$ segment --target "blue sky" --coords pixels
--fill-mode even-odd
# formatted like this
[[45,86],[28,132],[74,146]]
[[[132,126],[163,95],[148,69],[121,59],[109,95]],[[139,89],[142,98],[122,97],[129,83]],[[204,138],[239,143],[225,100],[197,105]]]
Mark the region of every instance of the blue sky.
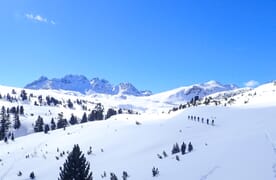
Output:
[[104,78],[115,84],[119,82],[130,82],[140,89],[151,89],[154,93],[194,83],[216,80],[225,83],[234,83],[242,87],[246,81],[253,80],[262,83],[275,79],[276,71],[276,0],[255,1],[251,0],[200,0],[196,1],[188,0],[83,0],[74,1],[66,0],[0,0],[0,60],[1,64],[0,77],[0,84],[21,87],[43,75],[50,78],[63,76],[67,74],[83,74],[89,78],[98,77]]

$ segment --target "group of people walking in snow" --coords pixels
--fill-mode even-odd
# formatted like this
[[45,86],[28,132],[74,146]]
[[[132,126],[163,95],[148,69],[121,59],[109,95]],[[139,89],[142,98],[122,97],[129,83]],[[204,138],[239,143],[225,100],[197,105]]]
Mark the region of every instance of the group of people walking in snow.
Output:
[[[202,118],[194,116],[188,115],[188,120],[193,120],[199,122],[201,121],[202,123],[206,122],[204,120],[205,120],[202,116]],[[207,124],[209,125],[210,124],[214,126],[215,125],[214,120],[213,118],[211,121],[207,118],[206,121]]]

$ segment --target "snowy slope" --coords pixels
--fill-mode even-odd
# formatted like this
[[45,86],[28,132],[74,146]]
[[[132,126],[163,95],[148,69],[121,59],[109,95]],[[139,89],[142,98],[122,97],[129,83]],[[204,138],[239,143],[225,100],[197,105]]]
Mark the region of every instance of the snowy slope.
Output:
[[[248,109],[216,107],[196,107],[171,115],[157,116],[119,115],[112,118],[113,120],[93,122],[70,127],[65,130],[52,131],[48,134],[38,133],[16,139],[8,144],[0,142],[1,169],[0,174],[1,179],[28,179],[29,172],[34,171],[38,179],[57,179],[59,170],[66,158],[62,157],[58,160],[54,157],[58,156],[57,147],[62,151],[70,151],[74,144],[78,144],[85,153],[92,145],[94,154],[86,156],[90,163],[95,179],[101,179],[99,175],[105,172],[115,172],[119,177],[124,170],[128,172],[133,180],[152,179],[150,169],[154,166],[159,168],[160,174],[156,179],[164,180],[171,179],[207,179],[220,180],[243,179],[258,180],[263,179],[270,180],[274,179],[275,173],[276,155],[274,151],[276,136],[275,130],[276,124],[272,117],[276,115],[275,107],[268,108]],[[164,150],[169,154],[174,143],[182,143],[184,140],[187,144],[190,140],[194,146],[194,151],[185,155],[180,155],[180,161],[176,161],[173,155],[163,159],[158,159],[156,155]],[[214,118],[217,125],[213,126],[187,119],[188,114],[206,118]],[[22,171],[23,177],[16,177],[17,171]],[[142,122],[140,126],[135,125],[135,121]],[[26,160],[25,155],[31,156]]]
[[[170,104],[165,102],[170,95],[178,91],[171,91],[147,97],[139,97],[124,95],[116,95],[96,94],[84,95],[80,93],[70,91],[40,90],[26,90],[28,94],[33,94],[29,101],[20,101],[8,102],[4,98],[0,99],[0,104],[9,107],[16,105],[24,105],[25,115],[20,117],[23,126],[16,132],[16,139],[7,143],[0,141],[0,179],[6,180],[28,179],[30,172],[34,171],[37,179],[57,179],[59,172],[59,168],[65,162],[66,156],[60,157],[60,152],[71,151],[74,144],[79,144],[90,164],[94,179],[101,179],[100,175],[104,172],[113,172],[120,178],[124,170],[130,174],[130,180],[139,180],[158,179],[162,180],[175,179],[203,180],[207,179],[218,180],[246,179],[255,180],[270,180],[275,179],[276,173],[276,123],[275,119],[276,113],[276,84],[272,82],[260,86],[254,89],[238,89],[211,94],[212,98],[222,101],[218,107],[213,104],[187,108],[168,114],[167,110],[173,107],[177,102]],[[109,120],[91,122],[67,127],[66,130],[61,129],[49,132],[49,134],[39,133],[32,133],[33,129],[32,125],[40,114],[47,124],[52,117],[57,118],[59,112],[63,112],[65,117],[69,118],[72,112],[80,118],[85,111],[75,103],[77,99],[87,101],[88,109],[92,108],[99,102],[105,105],[105,110],[109,107],[123,107],[138,110],[141,114],[124,114],[113,116]],[[70,99],[74,102],[74,108],[70,109],[63,104],[56,106],[33,106],[34,102],[41,93],[44,99],[47,95],[52,96],[64,102]],[[195,150],[185,155],[179,155],[180,161],[175,160],[175,156],[170,153],[173,145],[176,141],[180,145],[184,140],[186,144],[191,141]],[[0,86],[0,92],[2,96],[9,93],[13,96],[18,97],[22,89]],[[152,177],[151,170],[153,166],[158,167],[161,174],[156,178]],[[170,157],[162,159],[157,158],[157,154],[161,154],[165,150]],[[233,104],[224,107],[224,103],[228,102],[231,97],[235,100]],[[201,118],[199,122],[187,118],[192,115]],[[207,119],[215,121],[215,126],[205,124]],[[88,148],[92,145],[93,155],[87,155]],[[20,178],[16,175],[20,170],[23,174]],[[16,94],[11,94],[12,89],[16,90]],[[136,125],[137,120],[142,125]],[[203,117],[205,122],[201,121]]]

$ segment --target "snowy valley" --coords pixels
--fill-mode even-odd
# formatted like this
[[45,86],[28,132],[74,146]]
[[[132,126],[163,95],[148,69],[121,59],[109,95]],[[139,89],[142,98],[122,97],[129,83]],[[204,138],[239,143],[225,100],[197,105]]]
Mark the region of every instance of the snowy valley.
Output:
[[[58,179],[60,170],[74,145],[78,144],[90,165],[94,180],[103,179],[110,179],[111,172],[117,175],[118,179],[122,179],[123,170],[127,172],[130,180],[148,180],[152,179],[167,180],[171,179],[208,180],[242,180],[246,179],[255,180],[271,180],[276,178],[276,83],[272,82],[253,88],[239,88],[234,85],[223,85],[215,81],[183,87],[153,95],[148,91],[138,91],[130,82],[114,86],[107,81],[95,78],[90,81],[84,77],[71,75],[59,80],[53,80],[43,77],[39,80],[27,85],[25,89],[12,87],[0,86],[0,107],[5,106],[5,113],[2,108],[0,118],[8,116],[11,123],[6,133],[14,134],[14,141],[9,137],[6,142],[4,140],[0,141],[0,179],[6,180],[29,179],[30,172],[34,172],[36,179],[41,180]],[[193,146],[193,150],[184,154],[180,152],[172,154],[173,146],[177,143],[180,147],[183,142],[188,145],[189,141]],[[34,132],[38,117],[43,118],[42,132]],[[57,125],[60,120],[68,121],[59,128],[52,129],[52,120]],[[14,129],[14,121],[17,114],[21,124],[19,129]],[[24,111],[12,113],[10,109],[22,106]],[[159,174],[153,178],[152,171],[153,167],[159,168]],[[46,123],[50,128],[49,132],[44,133]],[[102,177],[105,171],[108,176]]]

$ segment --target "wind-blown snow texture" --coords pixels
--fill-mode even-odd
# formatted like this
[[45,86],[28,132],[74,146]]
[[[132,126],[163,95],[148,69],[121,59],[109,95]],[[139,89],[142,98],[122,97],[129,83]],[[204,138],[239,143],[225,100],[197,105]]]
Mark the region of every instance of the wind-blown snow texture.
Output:
[[[113,116],[108,120],[85,123],[50,132],[46,135],[42,133],[32,133],[28,135],[21,134],[15,140],[8,143],[0,142],[0,179],[14,180],[19,179],[28,179],[30,172],[34,171],[36,178],[40,180],[57,179],[59,172],[59,168],[65,162],[66,156],[60,157],[58,161],[55,157],[60,155],[61,151],[71,151],[74,144],[79,144],[91,166],[95,180],[100,179],[103,172],[114,172],[120,179],[124,170],[130,175],[129,180],[148,180],[153,179],[166,180],[170,179],[209,180],[242,180],[246,179],[255,180],[273,180],[276,176],[276,83],[268,83],[254,89],[238,89],[207,95],[222,102],[220,106],[210,105],[201,105],[180,110],[167,114],[168,110],[174,106],[167,102],[173,94],[180,91],[175,90],[147,97],[98,95],[84,95],[66,91],[40,90],[26,90],[35,96],[42,93],[49,94],[58,98],[85,99],[89,101],[101,101],[107,106],[122,106],[131,107],[136,110],[140,110],[141,115],[130,115],[124,114]],[[31,124],[36,117],[30,118],[29,113],[42,116],[48,123],[51,117],[49,113],[56,114],[62,111],[68,118],[72,112],[81,116],[83,111],[77,107],[73,110],[69,110],[63,107],[34,106],[23,102],[16,102],[24,104],[26,113],[25,117],[21,117],[23,129],[32,129]],[[180,145],[184,140],[186,144],[191,141],[194,147],[193,151],[184,155],[179,155],[180,161],[175,160],[175,156],[170,153],[173,146],[177,141]],[[151,170],[153,166],[159,168],[160,173],[158,177],[152,177]],[[191,115],[205,119],[204,123],[187,119]],[[165,150],[169,156],[163,159],[158,159],[157,154],[161,154]],[[214,126],[205,124],[207,119],[216,121]],[[12,88],[0,87],[1,92],[10,92]],[[11,103],[0,100],[0,105],[11,106]],[[90,155],[86,154],[90,145],[94,152]],[[235,99],[232,104],[223,105],[231,98]],[[20,177],[16,176],[19,170],[24,174]],[[136,125],[137,120],[142,125]],[[25,155],[31,156],[26,160]],[[21,90],[14,88],[17,92]],[[56,152],[58,147],[60,152]]]

